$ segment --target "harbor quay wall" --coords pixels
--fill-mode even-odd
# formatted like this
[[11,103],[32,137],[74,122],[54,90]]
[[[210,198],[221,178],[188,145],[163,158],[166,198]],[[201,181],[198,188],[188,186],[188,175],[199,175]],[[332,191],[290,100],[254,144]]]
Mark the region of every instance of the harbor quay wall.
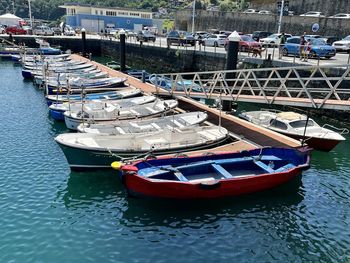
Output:
[[[195,18],[195,31],[205,31],[213,29],[242,32],[245,33],[251,33],[255,31],[264,31],[277,32],[279,16],[275,15],[250,14],[235,12],[221,12],[215,11],[197,10]],[[297,35],[306,32],[310,34],[345,36],[349,35],[350,29],[350,21],[347,19],[341,19],[309,17],[291,16],[284,16],[283,18],[281,30],[287,33]],[[192,25],[192,14],[190,10],[185,10],[176,12],[175,27],[181,30],[191,31]],[[312,26],[315,22],[319,24],[319,29],[316,33],[312,32]]]
[[[196,51],[184,49],[172,49],[128,43],[126,45],[126,64],[134,68],[141,68],[151,72],[163,73],[180,72],[192,72],[203,71],[222,70],[225,68],[226,58],[226,54]],[[120,43],[112,41],[101,41],[101,52],[104,56],[108,56],[115,60],[119,61],[120,57]]]

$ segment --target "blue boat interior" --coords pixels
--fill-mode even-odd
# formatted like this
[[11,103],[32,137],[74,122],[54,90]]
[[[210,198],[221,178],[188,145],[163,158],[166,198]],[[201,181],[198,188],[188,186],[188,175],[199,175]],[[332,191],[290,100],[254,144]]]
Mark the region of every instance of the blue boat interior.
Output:
[[[154,160],[150,160],[145,162],[141,162],[136,165],[138,169],[138,175],[152,179],[171,181],[192,182],[201,182],[207,180],[222,180],[243,177],[241,176],[253,175],[270,174],[284,172],[306,163],[306,155],[296,154],[295,150],[289,151],[287,150],[279,152],[275,155],[271,152],[267,154],[248,155],[242,152],[242,154],[220,155],[190,158],[175,158]],[[255,151],[251,153],[260,153]]]

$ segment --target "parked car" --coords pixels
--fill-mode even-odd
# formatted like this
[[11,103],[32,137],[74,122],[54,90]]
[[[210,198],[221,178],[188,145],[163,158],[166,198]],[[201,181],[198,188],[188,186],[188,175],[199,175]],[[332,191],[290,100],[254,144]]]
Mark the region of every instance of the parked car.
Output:
[[345,51],[350,52],[350,35],[348,36],[343,39],[339,41],[335,41],[332,45],[337,51]]
[[54,35],[61,35],[62,33],[62,31],[60,27],[53,27],[51,28],[54,33]]
[[[273,34],[265,38],[260,39],[260,43],[264,46],[272,47],[280,44],[280,39],[282,35],[280,32],[280,34],[276,33],[278,34]],[[285,40],[293,36],[289,34],[285,34]]]
[[16,25],[12,25],[14,26],[10,26],[6,27],[5,31],[7,34],[20,35],[20,34],[23,35],[27,34],[27,31],[23,29],[20,26]]
[[343,38],[336,36],[326,36],[321,38],[329,45],[332,45],[334,42],[339,41]]
[[[324,57],[328,59],[336,55],[336,50],[334,47],[327,45],[323,39],[310,38],[306,38],[307,41],[310,42],[309,57],[313,58]],[[300,38],[301,37],[298,36],[294,37],[288,38],[285,45],[282,51],[284,56],[293,55],[300,56]]]
[[29,26],[22,26],[22,29],[26,31],[28,33],[26,34],[32,35],[33,33],[33,31],[31,27]]
[[301,16],[308,17],[325,17],[325,14],[322,12],[314,11],[310,11],[304,14],[299,15]]
[[142,41],[146,42],[150,41],[155,42],[156,40],[156,38],[154,34],[146,30],[142,30],[137,33],[136,40],[138,41]]
[[34,27],[33,34],[36,35],[53,36],[54,34],[53,30],[47,26],[37,26],[35,29]]
[[4,25],[0,25],[0,34],[4,34],[5,32],[6,27]]
[[[243,52],[249,52],[254,49],[256,48],[260,49],[262,44],[254,40],[251,36],[247,35],[240,35],[239,50]],[[225,45],[225,50],[227,50],[227,46],[229,41],[227,38]]]
[[248,9],[243,12],[244,13],[257,13],[258,11],[254,9]]
[[273,34],[273,33],[266,31],[254,31],[252,35],[252,37],[255,41],[259,41],[260,39],[265,38]]
[[196,41],[192,35],[188,32],[184,31],[179,31],[175,30],[168,33],[166,40],[167,38],[167,45],[169,48],[171,44],[175,44],[182,45],[188,44],[192,46],[195,46],[195,41]]
[[70,26],[68,25],[67,24],[64,28],[63,33],[64,35],[69,36],[75,36],[76,34],[75,30]]
[[270,15],[273,13],[270,11],[266,10],[262,10],[257,13],[259,14]]
[[203,39],[202,44],[202,45],[207,46],[213,46],[215,47],[224,46],[226,42],[227,36],[223,34],[212,34],[207,37]]
[[342,13],[341,13],[328,17],[330,18],[345,19],[350,19],[350,14]]

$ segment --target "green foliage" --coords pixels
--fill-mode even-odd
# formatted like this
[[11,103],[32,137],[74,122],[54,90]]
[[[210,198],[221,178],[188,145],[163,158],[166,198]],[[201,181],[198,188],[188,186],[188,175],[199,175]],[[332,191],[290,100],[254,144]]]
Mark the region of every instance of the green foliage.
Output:
[[[84,4],[89,4],[97,6],[116,7],[125,7],[130,8],[151,10],[154,12],[158,11],[158,8],[167,8],[170,13],[173,13],[179,10],[192,7],[193,0],[180,1],[176,0],[127,0],[129,1],[121,0],[78,0],[77,2]],[[60,5],[64,5],[65,2],[70,2],[67,0],[31,0],[32,15],[35,19],[54,20],[60,19],[65,13],[65,9],[59,8]],[[220,10],[225,11],[229,11],[245,9],[247,6],[248,0],[196,0],[196,9],[204,9],[211,4],[219,6]],[[0,0],[0,14],[8,13],[13,13],[13,9],[18,17],[29,18],[28,4],[28,0]]]

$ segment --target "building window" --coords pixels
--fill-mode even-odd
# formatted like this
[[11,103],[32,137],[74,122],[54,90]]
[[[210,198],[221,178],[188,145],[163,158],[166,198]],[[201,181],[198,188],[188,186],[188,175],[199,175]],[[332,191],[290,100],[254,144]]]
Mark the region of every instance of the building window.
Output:
[[101,9],[100,14],[101,15],[103,15],[103,11]]
[[95,15],[98,15],[98,10],[95,10]]
[[119,10],[118,15],[128,16],[130,14],[127,12],[120,11]]
[[134,16],[139,17],[141,15],[138,13],[131,13],[130,11],[130,16]]
[[150,14],[141,14],[141,18],[148,18],[149,19],[150,18]]

